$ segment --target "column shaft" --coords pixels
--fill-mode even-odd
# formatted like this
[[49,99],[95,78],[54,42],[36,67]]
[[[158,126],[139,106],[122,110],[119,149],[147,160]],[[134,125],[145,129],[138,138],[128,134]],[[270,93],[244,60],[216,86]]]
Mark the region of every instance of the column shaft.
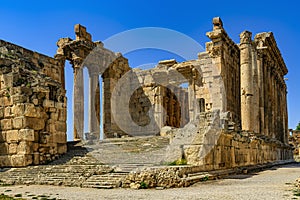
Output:
[[74,78],[73,97],[73,116],[74,136],[74,140],[80,140],[83,138],[84,120],[84,90],[83,73],[83,69],[80,67],[76,67],[75,65],[74,70]]

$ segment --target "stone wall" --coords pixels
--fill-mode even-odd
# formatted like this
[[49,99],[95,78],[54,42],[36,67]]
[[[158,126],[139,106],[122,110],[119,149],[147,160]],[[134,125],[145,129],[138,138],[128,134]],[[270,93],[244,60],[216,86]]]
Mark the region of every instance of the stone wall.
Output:
[[[184,153],[189,165],[181,166],[164,166],[149,168],[131,172],[122,182],[122,187],[129,188],[141,188],[143,184],[150,188],[157,187],[167,188],[178,187],[185,187],[194,182],[189,181],[188,175],[194,173],[201,177],[197,181],[203,181],[207,180],[210,173],[210,171],[215,171],[211,174],[216,174],[214,178],[218,178],[218,171],[221,173],[227,174],[226,170],[235,169],[230,173],[240,172],[244,169],[250,168],[256,166],[263,165],[267,166],[272,163],[277,163],[291,161],[292,155],[289,146],[274,140],[266,140],[263,135],[257,136],[257,134],[246,132],[236,133],[238,132],[222,132],[217,142],[207,155],[201,159],[195,160],[195,156],[192,156],[189,151],[189,146],[184,147]],[[199,154],[199,148],[198,151],[193,153]]]
[[289,143],[293,148],[294,149],[293,152],[295,160],[300,160],[300,131],[294,130],[293,131],[292,129],[291,134],[289,138]]
[[0,120],[1,124],[0,135],[0,166],[26,166],[32,164],[41,164],[54,159],[66,152],[66,101],[64,85],[64,72],[63,63],[57,60],[26,49],[4,41],[0,41],[0,99],[1,103],[0,112]]
[[[206,43],[206,52],[208,53],[211,65],[216,68],[218,72],[221,76],[224,87],[225,94],[225,99],[222,99],[223,105],[223,111],[227,111],[230,112],[231,117],[236,126],[240,128],[241,118],[241,97],[240,88],[241,84],[240,67],[240,51],[237,44],[236,45],[228,35],[223,27],[223,22],[219,17],[213,18],[213,30],[206,34],[211,40],[211,42]],[[213,104],[211,109],[218,109]],[[203,57],[200,53],[199,59],[203,59]]]

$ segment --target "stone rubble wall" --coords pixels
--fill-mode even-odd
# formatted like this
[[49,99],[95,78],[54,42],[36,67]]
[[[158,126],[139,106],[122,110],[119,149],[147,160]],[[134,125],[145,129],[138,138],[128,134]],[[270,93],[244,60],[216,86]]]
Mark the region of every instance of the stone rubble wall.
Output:
[[260,136],[256,136],[252,133],[246,132],[239,133],[235,132],[222,132],[217,142],[217,143],[203,159],[199,159],[199,149],[192,154],[188,146],[183,147],[186,158],[189,165],[181,166],[169,166],[146,169],[130,173],[122,182],[122,187],[140,189],[142,184],[146,184],[148,188],[159,187],[167,188],[176,187],[184,187],[189,185],[185,178],[190,174],[202,172],[217,171],[215,170],[241,169],[253,166],[274,163],[282,161],[292,160],[292,155],[289,146],[284,144],[277,140],[267,139],[262,135]]
[[7,167],[11,166],[16,167],[25,166],[33,164],[41,164],[54,159],[66,152],[66,101],[64,85],[62,84],[63,80],[63,67],[62,63],[54,59],[23,48],[7,42],[0,41],[0,121],[1,125],[0,134],[0,167]]
[[300,160],[300,131],[294,130],[293,131],[292,129],[291,134],[289,137],[289,143],[293,148],[294,149],[293,152],[295,160]]

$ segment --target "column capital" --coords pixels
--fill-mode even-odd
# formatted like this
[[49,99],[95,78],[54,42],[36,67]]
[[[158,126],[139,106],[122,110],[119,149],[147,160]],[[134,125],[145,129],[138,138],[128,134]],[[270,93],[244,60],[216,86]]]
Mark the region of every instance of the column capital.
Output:
[[243,44],[250,44],[252,41],[251,37],[252,39],[252,33],[248,31],[243,31],[240,35],[240,42],[241,46]]

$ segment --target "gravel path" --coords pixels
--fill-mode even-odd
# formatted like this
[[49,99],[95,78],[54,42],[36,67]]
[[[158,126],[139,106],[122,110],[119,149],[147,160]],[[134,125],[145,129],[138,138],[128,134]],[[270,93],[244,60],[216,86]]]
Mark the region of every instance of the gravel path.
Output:
[[296,164],[291,164],[273,168],[256,174],[238,175],[231,176],[215,181],[209,181],[196,184],[188,188],[181,188],[161,190],[152,189],[144,190],[119,189],[107,190],[69,187],[45,186],[39,186],[35,185],[27,186],[18,186],[0,187],[0,193],[13,196],[16,194],[22,194],[22,198],[27,197],[32,200],[32,197],[40,195],[40,198],[47,195],[47,198],[66,199],[94,200],[99,199],[149,199],[154,200],[181,199],[188,199],[199,200],[203,199],[242,200],[265,200],[263,199],[270,200],[274,199],[278,200],[291,199],[300,199],[299,197],[294,196],[292,190],[294,181],[300,177],[300,163]]

